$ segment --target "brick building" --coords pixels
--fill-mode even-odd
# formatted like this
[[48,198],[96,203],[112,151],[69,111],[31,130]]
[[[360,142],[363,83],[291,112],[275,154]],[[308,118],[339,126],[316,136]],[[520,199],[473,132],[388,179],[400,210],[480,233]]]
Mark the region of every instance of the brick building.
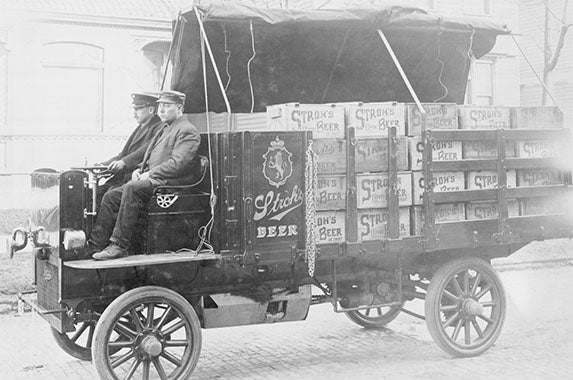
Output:
[[5,174],[27,172],[40,167],[62,168],[96,162],[117,153],[126,137],[135,126],[132,115],[130,92],[159,89],[171,37],[171,22],[176,16],[182,1],[176,0],[20,0],[16,1],[0,1],[0,183],[0,208],[18,206],[22,199],[19,184],[29,182],[29,177]]

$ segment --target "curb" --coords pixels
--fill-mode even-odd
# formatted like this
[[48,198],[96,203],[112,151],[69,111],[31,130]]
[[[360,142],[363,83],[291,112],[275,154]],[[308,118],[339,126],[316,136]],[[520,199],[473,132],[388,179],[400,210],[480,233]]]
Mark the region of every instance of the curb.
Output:
[[564,266],[573,266],[573,257],[571,258],[562,258],[530,261],[518,262],[496,263],[492,263],[492,265],[496,270],[500,272],[516,270],[539,269],[546,268],[550,268]]

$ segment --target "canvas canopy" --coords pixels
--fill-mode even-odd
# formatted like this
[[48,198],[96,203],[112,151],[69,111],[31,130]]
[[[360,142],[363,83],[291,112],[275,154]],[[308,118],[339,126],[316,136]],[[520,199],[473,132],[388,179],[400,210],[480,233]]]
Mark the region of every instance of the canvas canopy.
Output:
[[[463,102],[471,57],[480,58],[492,49],[498,35],[510,33],[506,26],[480,18],[466,18],[438,15],[419,8],[390,4],[376,8],[317,10],[263,9],[228,2],[216,3],[197,8],[200,15],[233,112],[265,111],[267,105],[291,102],[307,103],[405,101],[413,101],[377,31],[381,30],[385,34],[422,102]],[[185,112],[194,113],[205,111],[200,27],[193,7],[182,11],[182,22],[177,23],[174,38],[172,88],[187,94]],[[207,55],[207,74],[209,111],[220,112],[227,110],[212,66]]]

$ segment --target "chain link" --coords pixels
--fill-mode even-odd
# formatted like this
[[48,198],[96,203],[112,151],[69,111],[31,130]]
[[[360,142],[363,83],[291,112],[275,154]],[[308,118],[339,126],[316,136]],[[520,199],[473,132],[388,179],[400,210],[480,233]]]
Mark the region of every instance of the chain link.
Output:
[[315,269],[316,249],[316,200],[315,196],[317,187],[317,156],[313,149],[313,141],[310,139],[306,152],[305,179],[305,195],[306,213],[305,217],[306,229],[305,256],[305,260],[308,266],[308,273],[313,278]]

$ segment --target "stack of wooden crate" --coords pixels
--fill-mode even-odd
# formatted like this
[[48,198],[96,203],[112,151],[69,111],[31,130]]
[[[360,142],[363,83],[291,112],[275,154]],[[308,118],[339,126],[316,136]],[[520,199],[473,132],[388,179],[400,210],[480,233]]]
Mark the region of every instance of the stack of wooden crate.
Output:
[[[377,240],[387,236],[389,175],[388,170],[389,129],[395,126],[397,136],[395,141],[396,151],[397,187],[399,210],[399,236],[418,235],[422,233],[424,218],[422,205],[424,188],[422,119],[416,104],[386,103],[299,104],[295,103],[269,106],[267,110],[267,130],[308,130],[313,132],[313,148],[318,157],[318,189],[316,195],[318,206],[317,219],[319,243],[337,243],[347,240],[347,195],[355,189],[346,182],[351,172],[355,177],[357,241]],[[562,113],[555,107],[527,108],[461,106],[451,103],[425,103],[426,129],[533,129],[542,128],[559,129],[563,127]],[[439,141],[432,145],[432,161],[453,161],[497,158],[497,143],[493,140],[483,141]],[[434,192],[488,189],[498,188],[498,171],[469,171],[433,172]],[[441,223],[454,221],[498,218],[498,201],[471,201],[463,203],[443,203],[435,205],[435,223]],[[545,185],[563,183],[559,170],[533,169],[507,170],[507,187]],[[507,141],[506,146],[506,157],[545,157],[558,154],[557,146],[546,141]],[[549,212],[556,207],[552,199],[511,199],[508,203],[509,217]],[[347,154],[349,149],[353,151],[352,155]]]

